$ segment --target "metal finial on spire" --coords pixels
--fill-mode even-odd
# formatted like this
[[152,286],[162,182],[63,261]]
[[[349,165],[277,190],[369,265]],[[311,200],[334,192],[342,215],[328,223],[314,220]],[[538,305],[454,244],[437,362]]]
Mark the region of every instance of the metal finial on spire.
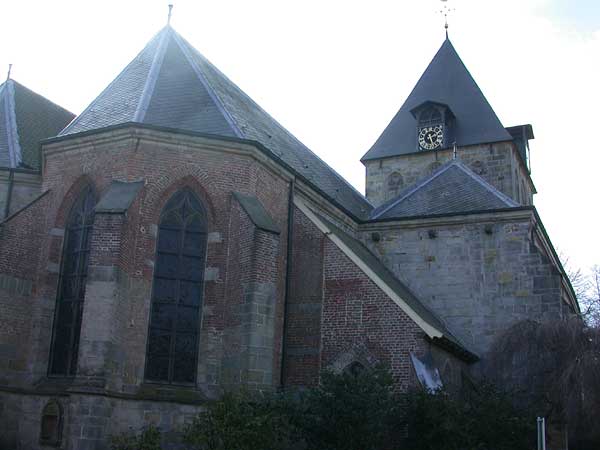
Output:
[[12,64],[9,64],[7,76],[7,78],[5,79],[9,80],[11,76]]
[[455,11],[455,8],[450,8],[446,5],[447,0],[441,0],[444,4],[443,9],[439,11],[442,15],[443,13],[445,23],[444,26],[446,35],[446,39],[448,39],[448,27],[449,29],[448,22],[448,16],[451,12]]
[[168,6],[169,10],[168,15],[168,25],[170,25],[171,16],[172,14],[173,4],[169,4]]

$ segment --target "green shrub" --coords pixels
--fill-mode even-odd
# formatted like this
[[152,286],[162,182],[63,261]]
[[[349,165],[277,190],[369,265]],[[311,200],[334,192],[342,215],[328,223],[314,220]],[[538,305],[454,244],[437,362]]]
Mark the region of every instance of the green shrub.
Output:
[[403,395],[405,404],[404,421],[406,432],[406,443],[408,448],[416,450],[430,450],[442,448],[448,450],[529,450],[535,446],[536,428],[535,415],[515,408],[510,393],[502,391],[491,383],[483,382],[475,385],[459,396],[451,395],[442,390],[434,392],[413,391]]
[[144,429],[139,435],[135,435],[124,433],[111,437],[111,450],[161,450],[161,434],[159,430],[151,424],[150,426]]
[[291,427],[288,422],[286,411],[278,397],[264,398],[244,392],[239,393],[226,393],[218,400],[207,405],[206,411],[199,414],[184,432],[184,442],[194,449],[205,450],[275,450],[288,448]]
[[320,386],[306,392],[297,406],[293,419],[296,429],[304,439],[309,450],[380,450],[389,446],[391,420],[395,413],[395,403],[392,388],[393,383],[389,371],[381,367],[356,374],[347,373],[335,374],[328,372],[322,374]]

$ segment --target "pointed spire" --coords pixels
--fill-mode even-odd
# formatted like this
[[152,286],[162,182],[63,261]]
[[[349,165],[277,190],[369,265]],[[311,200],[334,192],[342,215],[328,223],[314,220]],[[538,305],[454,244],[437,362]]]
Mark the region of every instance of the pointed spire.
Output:
[[168,14],[168,18],[167,25],[170,25],[171,18],[172,14],[173,4],[169,4],[168,7],[169,9]]
[[417,122],[411,111],[426,102],[433,102],[446,105],[454,116],[453,135],[458,147],[487,143],[513,140],[511,136],[505,129],[457,53],[450,40],[446,39],[401,108],[369,151],[363,156],[362,161],[411,153],[416,151],[415,147],[417,128]]
[[7,76],[6,81],[7,79],[7,81],[11,79],[11,76],[12,64],[9,64]]

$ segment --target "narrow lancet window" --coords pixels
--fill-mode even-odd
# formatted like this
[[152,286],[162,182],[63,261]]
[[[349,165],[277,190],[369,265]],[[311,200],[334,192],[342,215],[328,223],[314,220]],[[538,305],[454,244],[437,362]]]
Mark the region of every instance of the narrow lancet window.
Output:
[[186,189],[177,193],[170,199],[161,215],[158,237],[146,362],[146,380],[151,381],[186,384],[195,382],[204,275],[207,230],[206,217],[203,206],[192,192]]
[[96,198],[92,187],[87,187],[81,194],[72,209],[66,226],[56,308],[50,361],[49,374],[54,375],[72,376],[76,374],[77,360],[88,264]]

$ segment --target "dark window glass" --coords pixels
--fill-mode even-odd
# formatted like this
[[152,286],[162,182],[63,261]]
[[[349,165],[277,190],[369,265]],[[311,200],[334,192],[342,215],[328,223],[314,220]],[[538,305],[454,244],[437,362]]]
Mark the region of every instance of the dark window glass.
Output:
[[92,189],[88,187],[82,193],[71,211],[66,228],[63,249],[61,273],[59,279],[59,287],[54,325],[54,335],[52,344],[49,371],[50,375],[75,375],[77,363],[77,357],[82,314],[92,229],[94,217],[95,196]]
[[191,383],[195,381],[203,287],[206,246],[206,217],[202,205],[191,191],[186,189],[175,194],[169,201],[162,212],[158,235],[155,271],[153,284],[152,305],[147,351],[146,376],[147,380],[174,383]]

